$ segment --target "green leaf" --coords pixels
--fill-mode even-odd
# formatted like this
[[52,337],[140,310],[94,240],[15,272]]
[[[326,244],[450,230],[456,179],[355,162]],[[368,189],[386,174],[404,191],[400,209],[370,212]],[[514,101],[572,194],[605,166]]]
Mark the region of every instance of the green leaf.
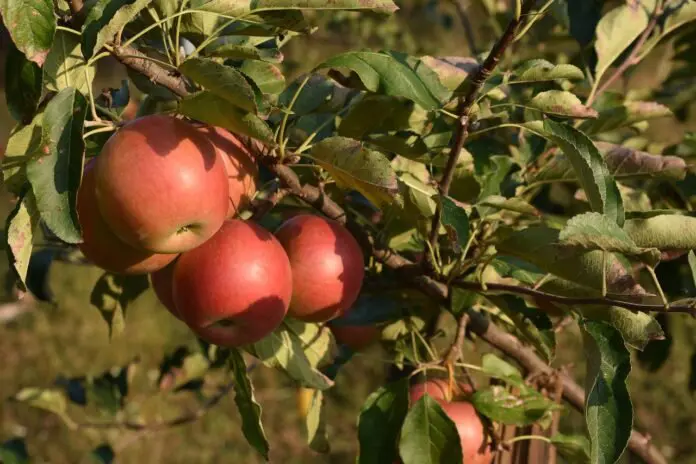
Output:
[[573,65],[567,64],[555,64],[543,59],[532,59],[515,66],[507,80],[509,84],[540,82],[560,79],[581,80],[585,77],[582,70]]
[[8,259],[21,283],[26,290],[26,278],[33,247],[34,236],[39,220],[39,215],[32,192],[27,190],[18,201],[14,210],[8,215],[6,228]]
[[490,195],[477,202],[475,206],[478,208],[486,208],[487,213],[491,209],[509,211],[521,214],[539,217],[543,214],[529,203],[523,199],[519,197],[506,198],[499,195]]
[[434,215],[436,207],[435,197],[437,193],[436,189],[430,184],[430,175],[426,167],[422,164],[397,155],[392,161],[391,164],[398,176],[400,190],[400,194],[403,199],[403,207],[406,214],[416,221],[426,218],[430,218]]
[[567,459],[569,463],[576,464],[590,464],[590,444],[588,439],[583,435],[565,435],[560,433],[556,433],[550,437],[550,441],[555,447],[560,455]]
[[652,247],[662,250],[676,249],[679,250],[687,250],[696,249],[696,218],[688,216],[669,214],[665,214],[643,219],[627,219],[624,229],[627,234],[638,246],[647,248]]
[[643,101],[628,101],[616,106],[611,106],[600,110],[596,119],[589,121],[584,121],[579,127],[580,130],[588,134],[592,135],[600,133],[613,131],[622,128],[627,127],[639,122],[673,116],[671,110],[666,106],[655,102]]
[[315,68],[317,70],[329,68],[347,68],[356,73],[367,90],[386,95],[406,98],[415,102],[427,110],[433,110],[439,108],[450,93],[440,82],[436,73],[419,61],[400,54],[364,51],[362,52],[349,52],[332,57]]
[[22,389],[12,397],[12,400],[23,403],[35,408],[45,410],[55,414],[61,418],[69,427],[74,428],[75,424],[67,414],[67,401],[64,393],[59,389],[47,389],[32,387],[28,387]]
[[264,458],[267,462],[269,459],[269,444],[264,432],[261,420],[261,408],[254,398],[254,389],[248,376],[245,362],[241,354],[238,350],[234,349],[230,351],[229,361],[234,377],[235,401],[242,420],[242,430],[244,435],[247,440]]
[[325,454],[330,452],[330,444],[327,437],[326,430],[326,425],[322,416],[323,392],[319,390],[313,390],[309,410],[305,419],[305,423],[307,435],[307,441],[310,448],[319,453]]
[[260,341],[247,348],[249,352],[263,362],[267,367],[280,368],[301,385],[315,389],[324,390],[332,386],[333,382],[315,368],[305,352],[305,344],[299,336],[284,323],[278,329]]
[[240,72],[234,68],[219,63],[211,59],[203,58],[189,58],[179,66],[180,72],[205,88],[207,92],[223,99],[227,102],[248,112],[257,113],[257,109],[255,95],[252,87]]
[[550,411],[556,407],[554,402],[534,389],[523,384],[517,384],[518,392],[513,394],[508,387],[501,385],[496,385],[477,390],[470,399],[478,412],[494,421],[509,425],[523,426],[530,425],[541,420]]
[[[203,53],[207,56],[245,60],[261,60],[273,63],[280,63],[283,59],[283,54],[276,48],[258,48],[260,41],[253,37],[241,36],[223,36],[218,38],[204,48]],[[265,38],[260,38],[264,42],[268,40]]]
[[24,53],[29,60],[41,66],[43,65],[47,55],[53,44],[54,35],[56,30],[56,17],[54,13],[54,6],[52,0],[0,0],[0,14],[3,18],[3,22],[17,48]]
[[547,120],[543,121],[535,121],[522,125],[531,131],[549,140],[560,147],[568,158],[576,173],[579,182],[586,194],[593,210],[604,214],[622,227],[624,220],[624,210],[621,196],[615,181],[611,175],[604,159],[590,139],[581,132],[568,125]]
[[246,112],[239,108],[230,106],[229,102],[207,91],[202,91],[185,98],[179,103],[179,112],[187,116],[209,124],[222,127],[234,133],[247,135],[272,145],[274,144],[273,132],[266,122],[253,113]]
[[379,207],[390,204],[394,201],[398,191],[397,177],[388,158],[381,153],[367,148],[359,141],[343,137],[338,136],[325,139],[313,146],[310,155],[318,164],[329,172],[341,188],[352,188],[359,191],[374,204]]
[[54,44],[47,57],[43,68],[44,72],[43,81],[45,89],[58,92],[68,88],[73,88],[87,96],[95,76],[95,70],[94,65],[89,65],[83,56],[80,46],[80,37],[59,29],[56,34]]
[[313,323],[308,323],[289,317],[285,317],[284,324],[288,331],[298,338],[302,343],[303,350],[311,366],[316,368],[321,367],[330,363],[333,353],[332,337],[330,329],[324,325]]
[[112,274],[107,272],[102,275],[96,283],[90,295],[90,303],[98,309],[103,319],[107,322],[109,330],[109,336],[112,337],[119,334],[123,331],[125,324],[126,311],[129,304],[146,291],[149,287],[149,281],[147,275],[120,275]]
[[263,93],[275,95],[279,94],[285,87],[285,78],[281,70],[276,66],[272,64],[264,62],[252,60],[245,60],[240,69],[242,73],[250,78],[258,87]]
[[5,95],[9,112],[15,120],[22,122],[27,122],[32,120],[38,106],[41,95],[42,73],[41,68],[35,63],[30,61],[11,42],[8,44],[7,55],[5,65]]
[[588,250],[600,250],[620,253],[631,256],[636,256],[644,262],[654,267],[660,260],[660,251],[655,248],[639,248],[628,234],[615,223],[605,216],[598,213],[584,213],[573,217],[568,221],[559,235],[560,242],[568,245],[575,246]]
[[394,462],[397,455],[397,442],[401,427],[408,412],[409,398],[407,377],[380,387],[367,398],[361,410],[358,420],[358,436],[360,449],[357,464],[378,464]]
[[343,118],[339,127],[339,135],[359,139],[371,134],[383,134],[396,131],[408,131],[414,133],[420,133],[424,131],[428,123],[428,114],[424,109],[416,105],[412,101],[401,98],[384,95],[366,94],[352,104],[347,114]]
[[124,366],[115,368],[104,372],[100,375],[96,377],[89,377],[82,382],[86,393],[87,404],[91,405],[97,408],[101,414],[114,418],[121,412],[125,404],[129,389],[129,372],[132,366],[132,362]]
[[[647,56],[654,47],[663,39],[677,29],[684,25],[696,20],[696,4],[693,1],[689,2],[682,2],[676,6],[676,11],[670,11],[666,18],[663,26],[659,30],[659,34],[655,34],[647,40],[640,53],[639,58]],[[674,5],[670,5],[671,10]]]
[[84,121],[87,110],[87,102],[84,96],[73,88],[66,88],[56,95],[48,104],[45,110],[42,129],[42,152],[40,156],[29,161],[26,170],[28,179],[31,185],[41,217],[49,229],[62,240],[69,243],[80,243],[82,238],[76,211],[76,197],[81,180],[85,145],[82,136]]
[[602,306],[579,306],[574,308],[576,312],[580,313],[585,318],[595,321],[606,322],[620,332],[621,336],[626,344],[638,350],[643,350],[650,341],[664,339],[664,333],[659,323],[654,317],[649,314],[643,313],[638,313],[619,307],[608,307],[604,305]]
[[42,133],[41,125],[43,118],[43,110],[34,117],[30,124],[24,125],[17,125],[11,132],[8,139],[3,160],[3,180],[4,186],[7,190],[16,195],[21,194],[27,182],[26,173],[26,163],[33,157],[37,156],[40,152]]
[[577,96],[567,91],[553,90],[542,92],[535,95],[527,104],[531,108],[538,110],[544,113],[556,116],[578,119],[595,118],[598,116],[597,111],[584,105]]
[[640,35],[648,25],[648,14],[643,6],[633,7],[626,5],[621,5],[604,15],[597,26],[596,33],[595,49],[597,54],[597,62],[595,68],[595,83],[599,82],[605,73],[614,62]]
[[454,200],[446,196],[441,198],[442,204],[442,223],[449,232],[454,235],[454,240],[460,247],[464,248],[468,242],[469,238],[469,219],[467,214],[463,207]]
[[8,440],[0,444],[0,462],[7,464],[30,464],[29,455],[23,438],[16,437]]
[[[683,158],[672,156],[665,156],[655,155],[623,146],[602,142],[594,142],[599,152],[603,155],[609,171],[616,180],[649,179],[681,180],[685,178],[687,170],[687,166]],[[565,154],[555,156],[538,171],[530,174],[527,178],[529,183],[570,182],[577,182],[577,175]]]
[[[553,274],[569,281],[597,290],[602,289],[602,276],[603,252],[598,250],[592,251],[586,251],[573,247],[569,247],[559,243],[559,230],[540,226],[532,226],[526,229],[512,232],[501,238],[496,247],[500,254],[511,256],[522,259],[536,266],[544,272]],[[612,291],[614,282],[622,288],[630,288],[636,283],[612,254],[607,260],[607,267],[606,276],[610,291]]]
[[642,351],[637,352],[637,358],[642,368],[649,372],[657,372],[664,364],[668,359],[672,351],[672,346],[674,341],[671,329],[670,320],[665,312],[656,316],[656,322],[660,324],[664,333],[664,339],[660,340],[652,340],[646,344]]
[[152,0],[97,0],[90,5],[85,19],[82,30],[81,50],[84,57],[88,59],[92,57],[95,51],[99,51],[109,41],[130,22],[136,18],[138,14],[150,4]]
[[626,381],[631,369],[630,356],[618,331],[609,325],[601,322],[587,321],[582,324],[586,355],[588,361],[586,383],[585,415],[591,443],[591,463],[614,463],[622,456],[631,434],[633,423],[633,409]]
[[404,464],[431,464],[463,462],[460,438],[455,424],[438,403],[426,393],[410,409],[403,423],[399,445],[399,454]]

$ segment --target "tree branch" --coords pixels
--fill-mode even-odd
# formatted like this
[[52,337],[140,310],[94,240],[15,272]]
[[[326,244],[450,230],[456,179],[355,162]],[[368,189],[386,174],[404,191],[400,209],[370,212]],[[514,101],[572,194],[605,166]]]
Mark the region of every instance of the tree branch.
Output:
[[[489,344],[514,359],[530,373],[553,373],[553,369],[549,366],[530,348],[522,344],[517,338],[494,325],[484,316],[479,313],[470,311],[469,327],[472,331]],[[314,186],[302,185],[294,171],[288,166],[274,163],[278,161],[270,157],[258,157],[280,180],[283,186],[294,195],[310,204],[327,216],[346,225],[347,221],[346,214],[340,206]],[[393,271],[401,274],[426,294],[443,303],[447,301],[448,291],[445,285],[422,273],[417,265],[392,251],[375,245],[359,228],[350,227],[359,233],[361,241],[370,243],[373,256]],[[172,76],[154,63],[144,66],[131,60],[120,60],[127,66],[134,65],[133,69],[144,74],[153,81],[168,88],[179,95],[188,95],[184,80],[179,76]],[[648,464],[666,464],[666,460],[645,436],[634,430],[629,441],[629,447],[632,452],[639,456]],[[558,381],[563,381],[563,397],[574,407],[580,411],[584,410],[584,390],[567,375],[559,374]],[[134,55],[133,50],[128,50],[127,55]]]
[[[480,90],[498,64],[504,52],[513,41],[518,28],[526,18],[536,3],[536,0],[526,0],[523,5],[520,16],[511,20],[503,34],[490,51],[486,59],[473,76],[470,82],[466,96],[460,99],[456,113],[460,117],[456,128],[448,160],[438,187],[440,198],[447,196],[454,176],[455,169],[459,159],[461,151],[468,136],[470,113]],[[431,251],[436,249],[442,213],[441,202],[438,201],[431,225],[429,239]],[[425,259],[424,263],[429,263],[430,259]]]
[[668,308],[663,305],[657,304],[646,304],[630,302],[607,297],[570,297],[552,294],[526,287],[507,284],[491,283],[483,284],[478,282],[458,281],[452,284],[457,287],[481,293],[485,293],[489,290],[532,296],[549,302],[567,305],[603,305],[619,307],[639,312],[656,312],[685,313],[696,317],[696,305],[675,305]]
[[150,80],[165,87],[178,96],[183,97],[189,95],[186,82],[180,75],[164,68],[151,60],[144,54],[132,46],[120,46],[113,44],[110,52],[116,59],[126,66],[150,78]]

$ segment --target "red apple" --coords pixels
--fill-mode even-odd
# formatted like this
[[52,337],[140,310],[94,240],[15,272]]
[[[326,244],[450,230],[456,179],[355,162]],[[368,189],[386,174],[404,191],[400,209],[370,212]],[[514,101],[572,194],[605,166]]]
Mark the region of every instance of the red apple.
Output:
[[338,343],[346,345],[354,351],[360,351],[371,345],[379,339],[382,331],[377,327],[364,325],[365,326],[351,325],[330,325],[330,329]]
[[[444,411],[456,425],[461,444],[463,456],[463,463],[470,464],[490,464],[493,456],[487,442],[484,426],[474,407],[470,402],[457,400],[450,402],[446,401],[447,380],[438,378],[411,386],[409,393],[411,406],[426,393],[439,403]],[[460,383],[459,386],[465,395],[473,392],[469,385]]]
[[357,298],[361,289],[364,272],[364,260],[361,248],[347,229],[335,221],[310,214],[302,214],[289,219],[280,226],[275,235],[286,250],[291,263],[293,279],[293,292],[289,312],[292,317],[309,322],[323,322],[334,318],[350,308]]
[[227,218],[232,219],[248,204],[256,193],[258,170],[250,149],[245,146],[240,139],[228,131],[219,127],[201,126],[199,130],[208,136],[211,141],[219,151],[224,162],[229,183],[229,206]]
[[272,234],[256,224],[239,220],[227,220],[214,236],[200,246],[182,254],[176,262],[173,280],[173,302],[180,316],[199,337],[213,344],[230,347],[234,347],[255,342],[263,338],[279,326],[287,312],[292,292],[292,278],[290,264],[282,247]]
[[177,254],[159,254],[131,247],[122,241],[111,231],[101,215],[97,205],[95,194],[95,181],[94,158],[86,163],[82,180],[77,196],[77,210],[78,218],[82,231],[83,242],[78,245],[85,258],[97,266],[111,272],[123,274],[142,274],[156,271],[166,266],[176,258]]
[[175,306],[173,295],[173,275],[176,262],[176,260],[162,269],[151,274],[150,278],[154,292],[159,300],[172,315],[181,320],[181,317]]
[[98,157],[95,170],[97,202],[104,219],[118,237],[132,246],[160,253],[175,253],[192,249],[210,238],[221,226],[227,213],[229,188],[223,160],[212,143],[191,124],[168,115],[150,115],[135,120],[127,124],[109,139]]

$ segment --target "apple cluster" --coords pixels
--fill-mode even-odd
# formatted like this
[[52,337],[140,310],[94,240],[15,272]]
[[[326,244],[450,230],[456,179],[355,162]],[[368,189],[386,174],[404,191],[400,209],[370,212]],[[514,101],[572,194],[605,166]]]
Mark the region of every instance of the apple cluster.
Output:
[[239,219],[238,212],[247,206],[256,193],[258,172],[253,153],[233,134],[221,128],[188,122],[173,116],[160,114],[141,117],[126,124],[107,141],[100,154],[86,163],[77,197],[77,213],[83,236],[80,250],[90,262],[110,272],[124,274],[150,274],[154,290],[162,304],[202,339],[219,346],[234,347],[256,342],[275,330],[286,316],[309,322],[327,322],[347,312],[360,294],[364,274],[364,258],[361,248],[347,229],[335,221],[313,214],[299,214],[287,220],[273,233],[253,222]]

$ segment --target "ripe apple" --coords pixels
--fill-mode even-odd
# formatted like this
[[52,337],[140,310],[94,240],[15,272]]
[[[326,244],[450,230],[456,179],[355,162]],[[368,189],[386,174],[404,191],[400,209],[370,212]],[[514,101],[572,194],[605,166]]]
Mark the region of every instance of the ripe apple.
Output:
[[[412,405],[427,392],[441,406],[443,410],[455,424],[459,435],[463,456],[463,463],[470,464],[490,464],[493,456],[487,442],[484,426],[474,407],[470,402],[458,400],[447,402],[446,397],[447,380],[443,379],[433,379],[412,386],[409,393]],[[466,385],[465,393],[470,393],[472,388]]]
[[227,130],[219,127],[201,126],[199,130],[208,136],[211,141],[219,151],[224,162],[229,183],[229,206],[227,218],[232,219],[248,204],[256,193],[258,170],[251,150],[244,145],[241,140]]
[[165,267],[149,275],[154,292],[159,300],[172,315],[181,320],[181,316],[176,308],[173,297],[173,275],[176,262],[176,260]]
[[287,313],[292,291],[292,276],[289,260],[282,247],[272,234],[256,224],[239,220],[227,220],[216,234],[200,246],[182,254],[176,262],[173,279],[173,302],[181,318],[199,337],[213,344],[229,347],[234,347],[255,342],[263,338],[279,326]]
[[330,329],[338,343],[346,345],[354,351],[361,351],[378,341],[381,335],[381,331],[378,327],[365,325],[337,325],[329,324]]
[[[411,386],[409,390],[409,395],[411,404],[416,402],[427,392],[433,399],[440,400],[446,400],[448,384],[447,380],[443,378],[432,378],[423,382],[417,383]],[[457,387],[453,392],[453,396],[468,395],[473,392],[472,388],[468,383],[458,382]]]
[[95,169],[97,202],[104,219],[118,237],[132,246],[159,253],[178,253],[194,248],[210,238],[221,226],[227,213],[229,188],[223,160],[210,140],[188,123],[168,115],[149,115],[130,122],[109,138],[97,160]]
[[364,260],[361,248],[347,229],[335,221],[310,214],[300,214],[286,221],[279,227],[275,234],[287,253],[291,263],[293,280],[293,292],[289,312],[292,317],[309,322],[323,322],[334,318],[350,308],[357,298],[361,289],[364,272]]
[[162,254],[134,248],[120,240],[109,228],[99,211],[95,195],[95,160],[91,159],[86,163],[82,180],[77,196],[77,208],[78,220],[82,230],[83,242],[77,245],[86,258],[95,265],[111,272],[125,274],[142,274],[156,271],[166,266],[176,258],[177,254]]

